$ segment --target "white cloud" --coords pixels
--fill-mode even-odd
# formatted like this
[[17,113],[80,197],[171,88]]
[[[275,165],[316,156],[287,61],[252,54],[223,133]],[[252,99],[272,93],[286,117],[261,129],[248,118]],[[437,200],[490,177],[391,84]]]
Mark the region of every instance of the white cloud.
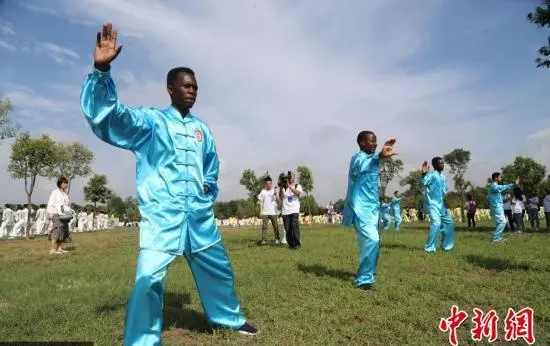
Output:
[[72,49],[48,42],[37,42],[35,46],[36,53],[42,53],[53,59],[55,61],[60,64],[73,64],[75,60],[81,60],[80,56]]
[[16,47],[3,40],[0,40],[0,48],[1,48],[12,51],[16,51],[17,49]]
[[10,22],[0,19],[0,34],[7,35],[16,35],[16,33],[14,29],[14,25]]
[[[223,199],[245,196],[238,181],[243,168],[253,168],[259,175],[268,170],[273,174],[302,165],[310,166],[316,181],[314,194],[323,203],[344,196],[349,158],[356,149],[355,138],[359,130],[370,129],[377,132],[380,142],[394,135],[398,140],[396,148],[407,169],[418,169],[421,162],[459,147],[471,150],[473,159],[469,178],[478,183],[484,183],[487,172],[500,167],[524,149],[510,150],[510,141],[504,134],[510,131],[508,119],[517,119],[511,110],[514,100],[494,91],[475,88],[487,78],[478,71],[468,71],[454,67],[415,69],[409,64],[431,48],[435,22],[445,1],[425,1],[421,4],[386,0],[358,2],[308,1],[238,2],[201,1],[182,5],[179,1],[149,2],[96,0],[64,1],[54,10],[41,12],[53,15],[69,15],[74,20],[102,24],[106,13],[120,31],[119,43],[126,45],[119,59],[112,66],[121,101],[127,104],[166,107],[169,103],[164,80],[166,72],[173,66],[188,65],[196,71],[199,84],[199,99],[194,111],[210,125],[215,136],[221,162],[220,181]],[[97,148],[96,170],[106,173],[119,190],[131,193],[135,190],[133,159],[131,154],[98,142],[87,129],[86,135]],[[80,60],[80,56],[71,49],[72,54],[51,48],[63,59]],[[70,86],[58,84],[56,90],[71,92]],[[96,30],[91,30],[86,43],[94,39]],[[463,23],[462,32],[474,24]]]

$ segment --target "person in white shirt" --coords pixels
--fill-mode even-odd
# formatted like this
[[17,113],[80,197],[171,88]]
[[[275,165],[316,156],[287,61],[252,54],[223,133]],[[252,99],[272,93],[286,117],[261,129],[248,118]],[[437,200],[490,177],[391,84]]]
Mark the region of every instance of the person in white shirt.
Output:
[[546,228],[549,229],[550,229],[550,191],[548,190],[547,190],[543,198],[543,205],[546,222]]
[[5,209],[3,210],[2,217],[2,222],[0,226],[0,238],[4,238],[9,236],[12,232],[12,228],[14,227],[15,221],[15,213],[11,208],[13,207],[9,204],[5,204]]
[[69,240],[70,242],[69,231],[69,222],[73,219],[74,212],[71,208],[69,198],[66,192],[68,185],[68,180],[64,177],[60,177],[57,182],[57,188],[51,192],[47,207],[47,212],[53,226],[48,238],[51,242],[51,246],[50,254],[60,254],[68,252],[62,248],[61,244]]
[[23,237],[25,234],[26,220],[27,222],[25,210],[23,206],[19,204],[18,206],[17,204],[17,209],[15,212],[15,223],[10,234],[9,233],[9,238]]
[[333,205],[332,201],[330,201],[328,207],[327,205],[328,222],[331,224],[333,224],[334,209],[334,205]]
[[540,209],[539,202],[540,204],[539,199],[536,195],[532,194],[531,193],[527,203],[527,211],[531,227],[534,231],[538,231],[539,227],[540,227],[539,216],[539,207]]
[[290,249],[298,249],[301,247],[299,223],[300,203],[299,197],[303,192],[302,186],[296,183],[296,179],[295,174],[289,172],[291,176],[287,177],[288,184],[280,190],[280,196],[282,200],[282,210],[283,222],[287,242]]
[[78,232],[82,232],[86,231],[87,227],[88,216],[85,209],[83,207],[78,214]]
[[46,230],[47,222],[47,217],[46,206],[45,204],[41,204],[38,209],[36,215],[36,233],[37,235],[41,235],[45,234]]
[[525,209],[524,199],[520,190],[516,189],[514,192],[514,196],[512,200],[512,211],[515,223],[517,228],[516,229],[517,232],[520,233],[525,230],[524,222],[524,218],[523,214]]
[[268,221],[270,221],[274,231],[275,239],[275,243],[278,244],[282,241],[279,230],[277,219],[277,202],[280,202],[280,197],[278,193],[278,189],[273,187],[273,183],[271,177],[267,176],[264,180],[264,184],[265,186],[258,196],[258,200],[260,205],[261,210],[260,214],[262,218],[262,236],[261,245],[267,245],[267,237]]
[[512,197],[510,193],[506,192],[503,196],[503,205],[504,213],[508,221],[508,225],[510,230],[513,231],[515,229],[513,216],[512,213],[512,207],[511,203]]

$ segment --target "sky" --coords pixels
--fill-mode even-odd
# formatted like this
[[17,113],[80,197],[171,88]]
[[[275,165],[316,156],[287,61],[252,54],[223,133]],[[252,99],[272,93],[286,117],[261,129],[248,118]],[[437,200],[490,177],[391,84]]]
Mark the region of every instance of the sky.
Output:
[[[175,66],[189,66],[196,72],[199,86],[198,101],[191,111],[207,122],[215,136],[220,162],[220,201],[246,197],[246,191],[238,183],[243,170],[250,167],[260,176],[267,170],[274,175],[303,164],[313,170],[314,182],[313,194],[322,205],[345,196],[350,156],[357,150],[356,137],[361,130],[375,131],[380,145],[391,136],[397,139],[395,150],[406,165],[403,175],[435,156],[441,156],[455,148],[470,150],[472,159],[467,178],[478,184],[485,183],[488,176],[520,155],[529,156],[550,167],[549,70],[536,68],[537,49],[548,41],[549,29],[540,29],[525,19],[539,2],[535,0],[490,0],[484,1],[440,0],[405,1],[389,0],[306,0],[298,2],[289,0],[203,0],[199,1],[167,0],[51,0],[0,0],[0,95],[9,97],[16,107],[10,116],[34,136],[46,133],[59,142],[81,141],[95,153],[93,172],[107,175],[110,188],[121,196],[136,196],[134,154],[102,142],[92,133],[80,109],[79,96],[83,80],[91,70],[96,33],[107,20],[119,30],[118,42],[125,47],[111,68],[121,102],[131,106],[168,107],[169,101],[165,85],[166,71]],[[26,197],[22,180],[12,180],[7,171],[12,140],[0,144],[0,203],[22,203]],[[32,198],[35,203],[45,203],[56,182],[40,178]],[[82,204],[85,178],[78,178],[71,189],[71,201]],[[389,188],[404,189],[395,182]]]

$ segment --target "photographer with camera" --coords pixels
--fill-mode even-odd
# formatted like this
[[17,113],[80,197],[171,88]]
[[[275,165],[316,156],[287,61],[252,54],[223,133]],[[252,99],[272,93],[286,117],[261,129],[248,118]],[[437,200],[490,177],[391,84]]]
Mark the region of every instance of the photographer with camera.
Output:
[[296,176],[289,170],[286,175],[284,173],[280,175],[278,184],[280,188],[280,198],[282,201],[282,211],[283,223],[287,242],[290,249],[297,249],[301,247],[300,237],[299,222],[300,202],[299,197],[304,192],[300,184],[296,183]]
[[260,245],[267,245],[267,237],[268,221],[271,221],[274,231],[276,245],[283,241],[280,235],[277,219],[277,202],[281,202],[278,187],[273,188],[272,178],[268,176],[264,179],[265,188],[260,193],[258,197],[259,205],[260,203],[262,222],[262,238]]

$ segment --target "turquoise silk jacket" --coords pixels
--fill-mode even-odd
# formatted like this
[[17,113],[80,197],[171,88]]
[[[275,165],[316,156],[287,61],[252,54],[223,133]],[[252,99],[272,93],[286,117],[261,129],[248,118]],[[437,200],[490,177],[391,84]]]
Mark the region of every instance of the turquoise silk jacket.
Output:
[[[163,110],[144,107],[128,107],[118,101],[116,88],[109,71],[105,72],[94,69],[84,81],[81,94],[81,107],[94,134],[103,141],[117,147],[133,152],[136,159],[136,174],[137,194],[141,216],[140,237],[140,248],[160,251],[180,255],[187,251],[193,253],[207,248],[221,240],[214,216],[213,205],[219,193],[218,183],[219,163],[213,136],[207,124],[195,116],[189,113],[183,117],[173,105]],[[204,185],[209,189],[208,193],[204,193]]]

